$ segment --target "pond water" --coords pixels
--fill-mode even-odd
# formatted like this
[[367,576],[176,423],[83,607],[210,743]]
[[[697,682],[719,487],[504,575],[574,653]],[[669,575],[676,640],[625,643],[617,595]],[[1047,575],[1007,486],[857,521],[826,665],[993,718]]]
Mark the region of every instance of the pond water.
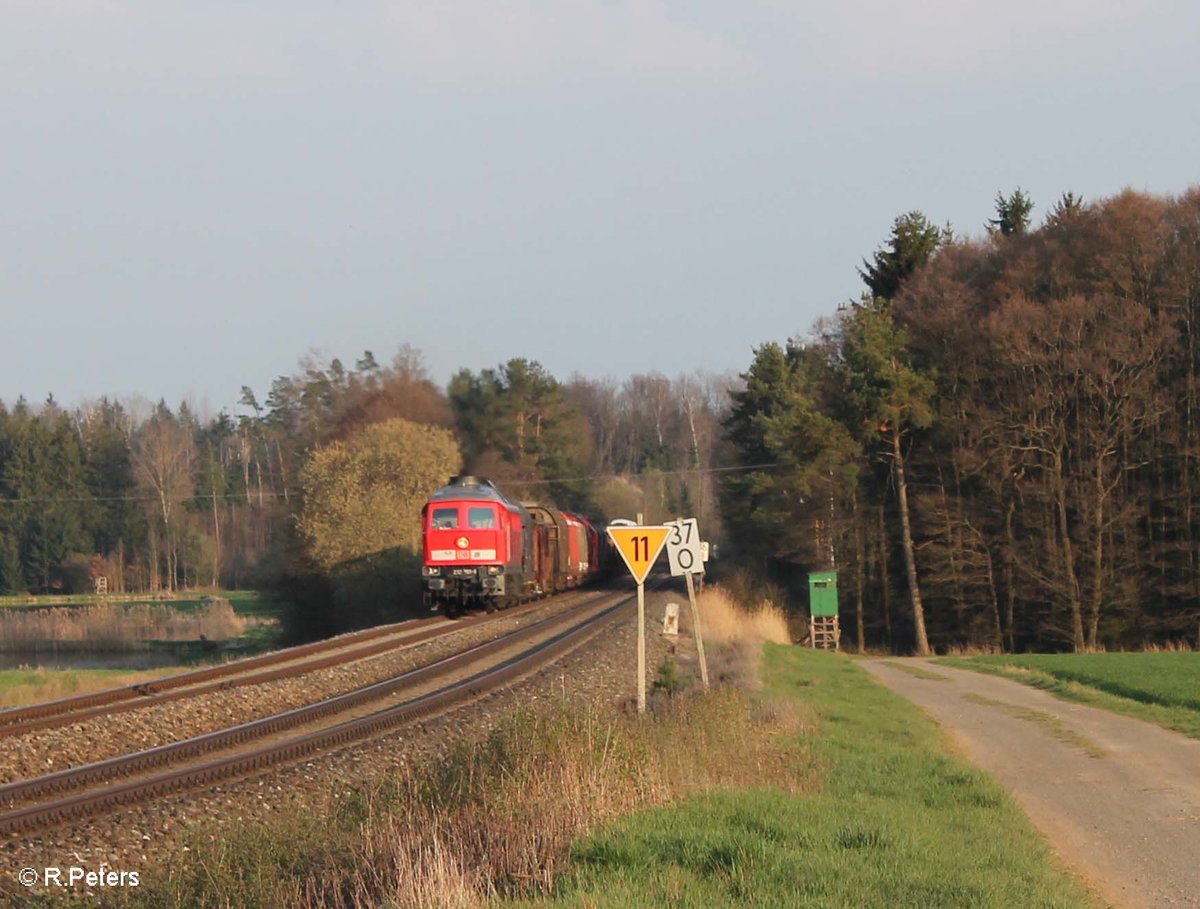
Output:
[[100,653],[43,650],[34,652],[0,652],[0,669],[32,668],[53,669],[114,669],[141,670],[182,665],[183,661],[178,653],[162,650],[144,650],[121,653]]

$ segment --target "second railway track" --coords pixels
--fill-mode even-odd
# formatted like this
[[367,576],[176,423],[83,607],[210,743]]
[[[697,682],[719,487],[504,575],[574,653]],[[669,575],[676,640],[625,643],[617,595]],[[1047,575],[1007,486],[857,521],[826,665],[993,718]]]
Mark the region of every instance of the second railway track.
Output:
[[502,613],[480,614],[452,621],[440,616],[375,627],[329,639],[135,684],[0,711],[0,738],[23,735],[32,731],[74,724],[89,718],[134,710],[217,691],[260,684],[375,656],[396,648],[412,646],[468,627],[502,618],[517,617],[542,605],[535,602]]
[[[11,807],[0,818],[0,831],[8,835],[26,833],[128,804],[200,786],[342,746],[425,717],[502,686],[553,661],[591,636],[605,621],[611,621],[629,601],[628,594],[592,596],[576,594],[583,602],[535,623],[426,666],[321,702],[194,738],[0,787],[0,801]],[[469,675],[379,709],[365,706],[464,672]],[[218,758],[206,759],[220,751],[229,752]],[[183,762],[191,762],[170,770],[162,769]]]

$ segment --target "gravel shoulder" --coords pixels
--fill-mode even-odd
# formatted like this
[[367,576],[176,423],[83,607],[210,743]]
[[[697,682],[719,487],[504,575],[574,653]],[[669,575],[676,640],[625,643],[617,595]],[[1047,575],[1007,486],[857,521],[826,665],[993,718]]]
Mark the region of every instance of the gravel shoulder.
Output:
[[1123,909],[1157,909],[1161,907],[1200,907],[1200,742],[1129,717],[1067,702],[1013,681],[914,659],[864,660],[861,665],[884,684],[921,707],[947,731],[973,763],[993,774],[1008,788],[1063,859],[1104,899]]

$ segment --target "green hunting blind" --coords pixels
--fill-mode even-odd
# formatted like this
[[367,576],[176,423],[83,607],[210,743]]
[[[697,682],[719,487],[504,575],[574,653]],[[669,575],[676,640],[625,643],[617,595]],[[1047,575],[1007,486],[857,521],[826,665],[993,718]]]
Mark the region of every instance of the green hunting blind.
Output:
[[810,616],[834,617],[838,615],[837,571],[823,571],[808,574],[809,586],[809,596]]
[[840,647],[840,623],[838,615],[837,571],[810,572],[809,584],[810,630],[808,640],[812,647],[837,651]]

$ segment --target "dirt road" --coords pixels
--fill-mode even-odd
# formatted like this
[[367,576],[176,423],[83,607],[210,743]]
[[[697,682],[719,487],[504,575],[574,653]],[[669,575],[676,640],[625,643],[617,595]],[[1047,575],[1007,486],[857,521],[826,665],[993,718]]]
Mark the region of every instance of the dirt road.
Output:
[[998,778],[1012,793],[1068,865],[1102,897],[1121,909],[1158,909],[1162,907],[1200,907],[1200,742],[1137,720],[1064,701],[1012,681],[914,659],[866,660],[862,665],[892,689],[913,701],[939,722],[961,746],[969,759]]

